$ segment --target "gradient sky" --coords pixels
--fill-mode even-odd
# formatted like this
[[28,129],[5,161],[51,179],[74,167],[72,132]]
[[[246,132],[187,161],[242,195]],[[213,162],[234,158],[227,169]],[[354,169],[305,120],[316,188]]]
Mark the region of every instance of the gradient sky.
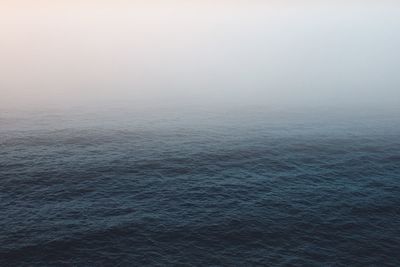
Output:
[[165,105],[262,105],[278,107],[347,106],[400,106],[400,5],[393,1],[255,1],[194,1],[21,1],[1,0],[0,8],[0,106],[8,108],[44,107],[80,105]]

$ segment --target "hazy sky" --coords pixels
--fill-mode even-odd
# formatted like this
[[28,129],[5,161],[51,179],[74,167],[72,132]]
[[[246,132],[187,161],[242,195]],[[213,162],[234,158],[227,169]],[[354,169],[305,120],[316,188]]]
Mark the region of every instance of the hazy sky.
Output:
[[122,103],[132,105],[258,105],[282,107],[323,106],[400,106],[400,5],[393,1],[196,1],[26,1],[0,0],[0,107],[13,108],[82,105],[118,105]]

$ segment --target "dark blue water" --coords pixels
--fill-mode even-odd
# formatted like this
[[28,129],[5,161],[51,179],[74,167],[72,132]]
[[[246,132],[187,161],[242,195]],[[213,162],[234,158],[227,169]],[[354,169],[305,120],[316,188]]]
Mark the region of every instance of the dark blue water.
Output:
[[350,117],[346,114],[330,116],[311,112],[305,115],[253,112],[247,112],[183,114],[164,112],[160,114],[129,112],[112,115],[100,113],[86,114],[71,114],[48,112],[24,113],[2,112],[0,120],[0,266],[400,266],[400,115],[359,115]]

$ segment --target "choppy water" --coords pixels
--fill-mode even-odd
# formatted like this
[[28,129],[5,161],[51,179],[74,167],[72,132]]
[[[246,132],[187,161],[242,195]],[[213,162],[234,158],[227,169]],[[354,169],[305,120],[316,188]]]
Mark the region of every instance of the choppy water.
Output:
[[264,266],[400,266],[400,116],[385,117],[361,116],[350,119],[346,115],[328,117],[317,114],[303,116],[268,115],[260,112],[216,114],[204,112],[200,115],[164,113],[156,116],[128,113],[112,117],[101,113],[73,115],[42,113],[2,113],[0,119],[0,266]]

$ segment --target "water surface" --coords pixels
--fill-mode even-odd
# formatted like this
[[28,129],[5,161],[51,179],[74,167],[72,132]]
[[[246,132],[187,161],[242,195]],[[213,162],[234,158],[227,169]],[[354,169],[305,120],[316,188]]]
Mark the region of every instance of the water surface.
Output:
[[7,266],[270,266],[400,266],[400,116],[375,113],[350,115],[346,113],[288,113],[238,109],[229,111],[161,112],[120,111],[114,112],[2,112],[0,118],[0,265]]

